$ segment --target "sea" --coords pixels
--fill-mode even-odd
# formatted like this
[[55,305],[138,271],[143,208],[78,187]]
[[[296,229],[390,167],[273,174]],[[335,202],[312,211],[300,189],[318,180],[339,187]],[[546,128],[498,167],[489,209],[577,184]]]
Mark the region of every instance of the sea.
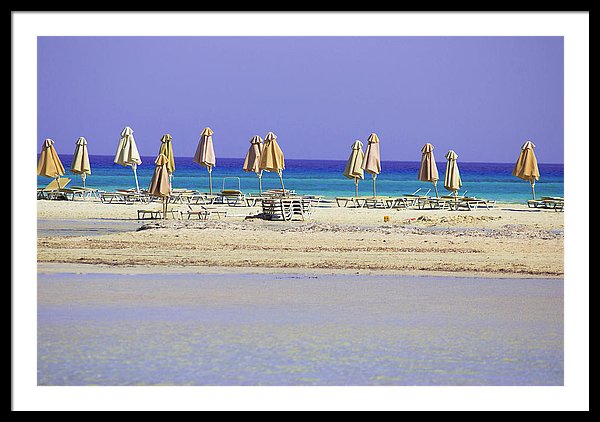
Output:
[[[463,185],[459,193],[508,203],[522,203],[533,197],[529,183],[511,175],[515,163],[485,163],[466,162],[458,164]],[[355,195],[355,182],[343,176],[346,160],[320,160],[286,159],[283,179],[285,188],[295,190],[297,194],[316,195],[330,198]],[[431,183],[419,181],[417,177],[420,163],[405,161],[381,161],[382,172],[376,178],[376,195],[393,196],[416,192],[425,193],[430,189],[429,195],[434,195],[435,191]],[[90,155],[91,174],[86,178],[86,186],[106,191],[135,188],[135,179],[131,167],[124,167],[113,162],[114,157],[105,155]],[[212,173],[213,193],[226,189],[238,189],[247,194],[259,192],[258,178],[254,172],[247,173],[242,170],[244,158],[218,158]],[[174,188],[183,188],[207,192],[209,188],[209,179],[207,170],[195,163],[191,157],[176,157],[172,183]],[[535,183],[535,196],[564,196],[564,164],[539,164],[540,180]],[[154,169],[154,157],[142,157],[142,164],[136,169],[140,188],[148,188]],[[262,182],[263,190],[281,188],[281,183],[277,173],[263,171]],[[82,185],[81,177],[69,171],[72,155],[62,154],[61,159],[66,170],[65,177],[72,178],[69,187]],[[365,173],[365,179],[359,182],[359,195],[373,195],[373,181],[371,175]],[[437,162],[440,179],[436,187],[440,195],[450,193],[443,188],[443,180],[446,162]],[[51,180],[38,175],[37,187],[45,187]]]

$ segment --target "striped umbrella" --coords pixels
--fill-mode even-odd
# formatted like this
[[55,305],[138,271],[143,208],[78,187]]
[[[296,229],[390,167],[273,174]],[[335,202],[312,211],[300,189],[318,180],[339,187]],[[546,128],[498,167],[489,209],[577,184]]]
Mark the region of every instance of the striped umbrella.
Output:
[[91,170],[86,139],[80,136],[76,142],[76,147],[70,169],[73,173],[81,175],[82,181],[83,186],[85,187],[86,176],[91,174]]
[[361,167],[364,159],[364,153],[362,149],[363,145],[361,141],[356,140],[352,146],[351,153],[346,165],[343,175],[348,178],[353,179],[355,184],[355,196],[358,197],[358,189],[359,179],[364,179],[364,171]]
[[260,168],[260,162],[263,144],[262,138],[257,135],[250,139],[250,146],[245,158],[242,169],[246,172],[255,172],[258,178],[259,182],[259,190],[262,195],[262,171]]
[[213,146],[212,136],[214,132],[209,127],[205,127],[202,132],[200,140],[193,159],[196,163],[206,168],[209,175],[209,189],[211,195],[212,193],[212,170],[216,163],[216,159]]
[[142,163],[133,135],[133,131],[130,127],[126,126],[121,133],[121,136],[114,161],[114,163],[124,166],[131,166],[134,174],[136,185],[136,189],[138,193],[140,192],[137,171],[137,166]]
[[512,175],[524,180],[529,181],[531,186],[533,198],[535,200],[535,184],[536,180],[539,180],[540,175],[536,157],[534,151],[535,146],[532,142],[528,140],[522,146],[520,154],[512,172]]

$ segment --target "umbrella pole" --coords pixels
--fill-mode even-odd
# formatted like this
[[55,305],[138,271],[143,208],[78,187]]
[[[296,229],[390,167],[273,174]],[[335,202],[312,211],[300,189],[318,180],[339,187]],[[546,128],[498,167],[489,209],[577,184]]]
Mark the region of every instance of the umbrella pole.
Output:
[[137,172],[137,164],[132,164],[131,166],[133,170],[136,184],[136,190],[138,194],[140,192],[138,179]]
[[436,195],[436,198],[440,197],[439,196],[437,188],[437,182],[435,181],[434,180],[433,184]]
[[376,179],[377,175],[376,174],[372,174],[373,184],[373,196],[376,197]]
[[163,219],[166,219],[167,213],[167,197],[163,197]]
[[82,178],[82,183],[84,188],[85,188],[86,174],[84,173],[83,172],[81,176]]
[[282,188],[282,195],[286,194],[285,193],[284,183],[283,181],[282,174],[282,170],[277,170],[280,180]]
[[257,175],[259,183],[259,191],[261,195],[262,193],[262,171],[260,171]]
[[207,167],[209,175],[209,192],[212,196],[212,167],[210,166],[208,167]]
[[355,197],[358,197],[358,186],[359,182],[358,178],[354,178],[355,184]]
[[535,181],[532,181],[530,182],[532,191],[533,198],[535,201]]

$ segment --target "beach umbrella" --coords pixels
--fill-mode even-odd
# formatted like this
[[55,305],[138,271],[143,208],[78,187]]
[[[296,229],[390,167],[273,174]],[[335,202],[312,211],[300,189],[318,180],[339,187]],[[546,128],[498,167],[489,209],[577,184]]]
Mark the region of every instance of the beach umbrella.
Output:
[[458,155],[451,149],[446,155],[447,162],[444,180],[444,188],[452,192],[456,197],[458,191],[462,185],[462,183],[457,163],[457,159]]
[[255,172],[258,178],[259,182],[259,190],[262,195],[262,170],[260,170],[260,162],[263,144],[262,143],[262,138],[257,135],[250,139],[250,146],[246,155],[243,165],[243,170],[246,172]]
[[353,179],[355,184],[355,196],[358,197],[358,187],[359,179],[364,179],[364,171],[361,167],[364,159],[364,153],[362,149],[363,145],[361,141],[356,140],[352,146],[351,153],[346,165],[343,175],[348,178]]
[[437,198],[439,196],[437,188],[437,182],[439,178],[438,172],[433,152],[434,147],[431,143],[426,143],[423,147],[421,151],[422,155],[421,163],[418,176],[418,180],[433,183],[433,184]]
[[277,172],[279,176],[282,188],[282,193],[285,193],[284,183],[282,176],[282,172],[285,168],[284,155],[276,140],[277,136],[272,132],[268,132],[264,139],[264,143],[260,160],[259,169],[271,172]]
[[167,158],[167,169],[169,176],[169,182],[172,188],[172,175],[175,170],[175,166],[173,150],[172,145],[172,138],[170,134],[164,134],[161,139],[161,145],[159,150],[159,154],[164,154]]
[[85,183],[87,175],[91,174],[91,170],[86,139],[80,136],[76,142],[76,147],[70,169],[73,173],[81,175],[83,185],[85,188]]
[[194,157],[194,162],[206,168],[208,172],[209,176],[209,189],[211,195],[212,193],[212,169],[216,164],[216,160],[213,146],[212,135],[214,133],[209,127],[205,127],[202,132],[200,140],[197,147]]
[[373,196],[376,196],[376,177],[381,171],[379,139],[375,133],[371,133],[368,139],[368,144],[365,152],[364,157],[361,168],[372,175],[373,183]]
[[42,145],[40,157],[38,162],[37,175],[53,178],[56,180],[58,186],[60,187],[59,178],[65,174],[65,169],[54,147],[54,141],[48,137]]
[[513,170],[512,175],[530,182],[533,198],[535,200],[535,181],[539,179],[540,175],[537,162],[534,151],[535,146],[532,142],[528,140],[522,146],[520,154]]
[[168,198],[171,194],[171,188],[169,178],[168,164],[169,160],[166,155],[160,153],[155,161],[155,167],[148,190],[150,195],[161,198],[163,202],[163,219],[166,219]]
[[126,126],[121,133],[121,135],[114,161],[114,163],[124,166],[131,166],[134,174],[136,185],[136,189],[138,193],[140,192],[137,171],[137,166],[142,163],[133,135],[133,131],[130,127]]

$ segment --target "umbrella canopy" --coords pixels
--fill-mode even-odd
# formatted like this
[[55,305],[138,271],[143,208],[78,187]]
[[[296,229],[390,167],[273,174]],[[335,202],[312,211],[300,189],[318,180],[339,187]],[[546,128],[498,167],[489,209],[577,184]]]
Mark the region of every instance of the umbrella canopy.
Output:
[[202,130],[201,137],[196,150],[193,161],[202,166],[206,168],[209,174],[209,186],[210,192],[212,195],[212,169],[216,164],[216,159],[214,150],[213,145],[212,136],[214,132],[208,127],[207,127]]
[[65,174],[65,169],[54,147],[54,140],[47,138],[42,145],[40,157],[38,162],[37,173],[38,175],[57,179],[61,176]]
[[85,182],[87,175],[91,174],[91,170],[88,151],[86,138],[80,136],[76,142],[76,147],[70,169],[74,174],[80,174],[82,178],[83,185],[85,188]]
[[250,139],[250,146],[245,158],[242,169],[246,172],[255,172],[258,178],[259,182],[259,190],[262,194],[262,170],[260,170],[260,162],[263,144],[262,138],[257,135]]
[[539,179],[540,175],[537,162],[534,151],[535,146],[532,142],[528,140],[522,146],[520,154],[513,170],[512,175],[530,182],[532,189],[533,199],[535,199],[535,181]]
[[263,144],[262,143],[262,138],[257,135],[250,139],[250,146],[245,158],[243,165],[243,170],[246,172],[251,172],[260,173],[260,162]]
[[372,175],[373,183],[373,196],[376,196],[376,177],[381,171],[379,140],[378,136],[372,132],[368,139],[368,144],[365,152],[364,157],[361,168]]
[[436,194],[436,197],[438,197],[437,184],[438,179],[439,181],[439,176],[433,152],[434,147],[431,143],[426,143],[423,147],[421,151],[422,155],[421,163],[418,176],[418,180],[433,183]]
[[167,155],[160,153],[155,161],[155,167],[148,190],[149,194],[163,199],[163,219],[167,218],[166,217],[167,198],[171,195],[171,187],[169,179],[168,164],[169,161]]
[[284,154],[283,153],[277,142],[277,136],[272,132],[268,132],[264,139],[264,143],[260,159],[259,169],[262,170],[279,172],[285,168]]
[[173,150],[172,145],[172,136],[169,134],[164,134],[161,139],[161,145],[159,151],[159,155],[162,154],[167,157],[167,170],[171,175],[175,170],[175,166]]
[[447,163],[444,180],[444,188],[454,193],[455,195],[462,185],[462,183],[458,167],[457,162],[458,155],[451,149],[446,155]]
[[149,194],[154,196],[163,198],[170,196],[171,192],[168,176],[168,158],[163,154],[159,154],[155,162],[155,167],[154,172],[151,179],[150,184],[148,191]]
[[356,140],[352,146],[351,153],[348,160],[343,174],[346,177],[354,180],[355,184],[355,195],[358,196],[358,185],[359,179],[364,179],[364,170],[362,169],[362,165],[364,158],[364,153],[362,149],[363,145],[361,141]]
[[282,172],[285,167],[284,155],[277,142],[277,136],[272,132],[268,132],[264,139],[264,143],[260,159],[259,169],[271,172],[274,171],[278,173],[282,187],[282,193],[285,193],[285,189],[282,176]]
[[142,163],[133,135],[133,131],[130,127],[126,126],[121,133],[120,139],[115,157],[114,162],[123,166],[131,166],[134,173],[137,191],[139,192],[139,184],[137,174],[137,166]]
[[123,166],[130,166],[139,165],[142,163],[136,144],[135,140],[133,136],[133,130],[128,126],[123,129],[115,157],[114,162]]

